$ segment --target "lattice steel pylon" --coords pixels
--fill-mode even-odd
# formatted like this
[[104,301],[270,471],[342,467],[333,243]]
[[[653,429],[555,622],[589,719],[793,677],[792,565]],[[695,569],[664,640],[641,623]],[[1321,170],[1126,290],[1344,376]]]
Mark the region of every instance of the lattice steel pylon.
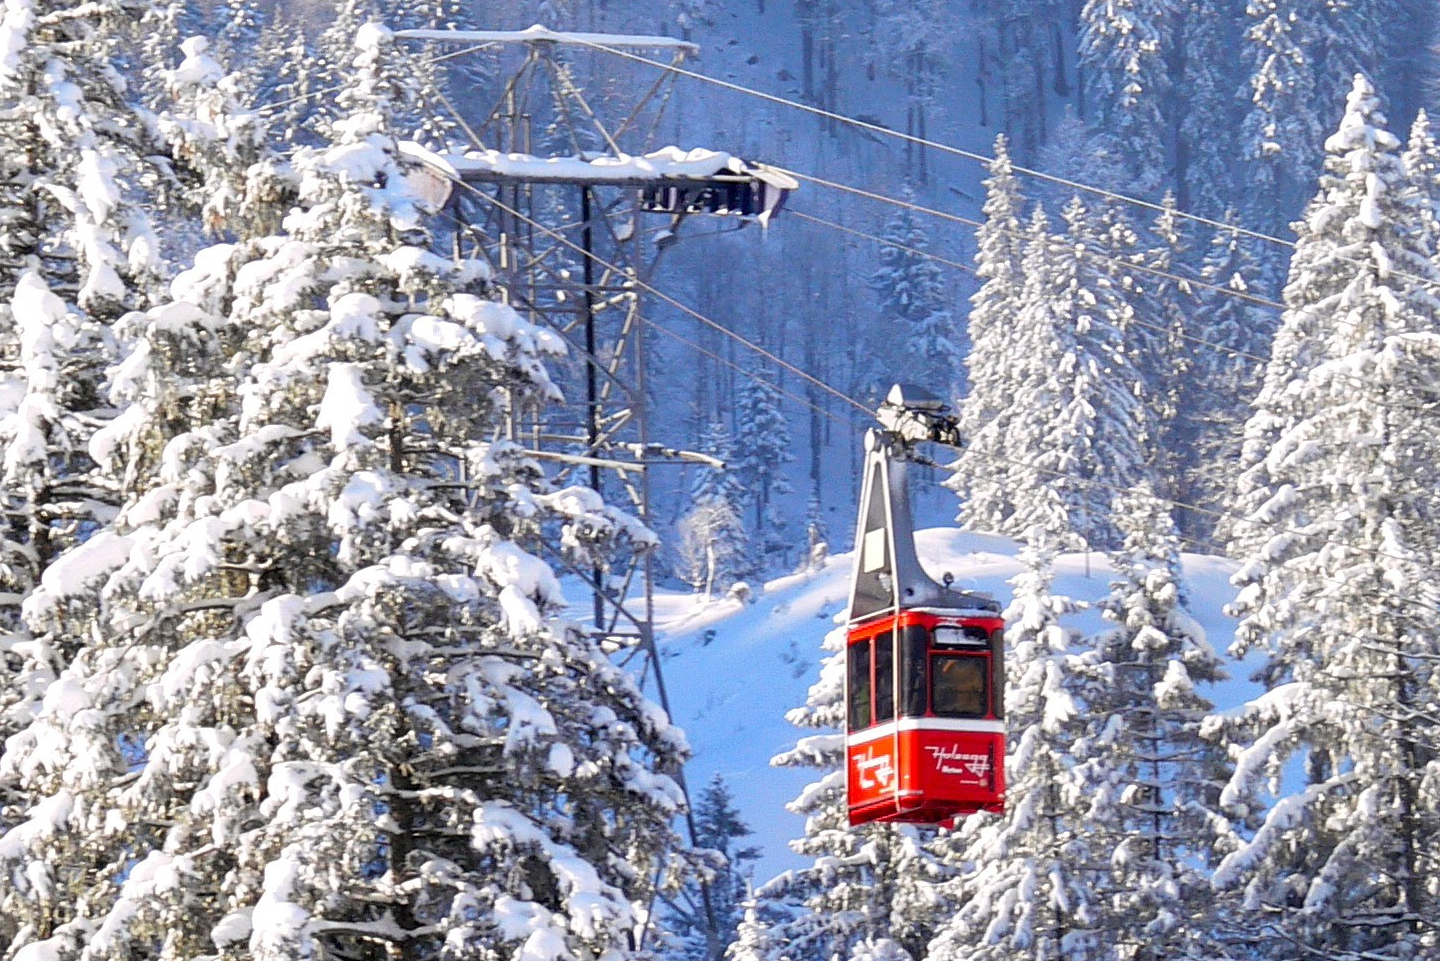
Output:
[[[400,40],[432,44],[474,46],[500,66],[499,96],[489,112],[472,119],[453,104],[445,104],[470,137],[471,149],[442,157],[416,151],[453,184],[447,208],[455,226],[456,253],[489,261],[501,293],[524,316],[565,336],[578,366],[565,386],[566,406],[510,413],[512,437],[539,458],[557,464],[556,482],[574,480],[613,498],[622,493],[634,515],[650,527],[650,467],[658,465],[714,460],[652,441],[647,416],[645,289],[661,254],[692,217],[726,216],[767,223],[798,185],[793,180],[716,151],[653,150],[652,140],[671,97],[675,74],[665,71],[653,84],[628,91],[616,83],[591,102],[574,79],[570,57],[606,55],[596,47],[668,51],[677,66],[698,48],[673,38],[560,33],[536,27],[522,32],[398,30]],[[609,570],[578,570],[557,551],[552,559],[591,589],[594,627],[622,662],[638,671],[642,688],[653,683],[660,706],[673,717],[654,635],[653,552],[631,553]]]

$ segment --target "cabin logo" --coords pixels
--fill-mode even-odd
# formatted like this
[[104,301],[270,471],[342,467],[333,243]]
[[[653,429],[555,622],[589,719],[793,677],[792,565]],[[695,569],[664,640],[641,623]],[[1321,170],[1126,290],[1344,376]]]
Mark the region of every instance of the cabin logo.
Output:
[[854,755],[858,785],[864,790],[871,790],[876,788],[889,789],[894,779],[894,768],[891,756],[887,753],[876,757],[867,751],[865,755]]
[[968,753],[955,746],[927,745],[926,749],[934,760],[937,772],[948,775],[958,775],[967,781],[984,783],[988,781],[992,763],[989,754]]

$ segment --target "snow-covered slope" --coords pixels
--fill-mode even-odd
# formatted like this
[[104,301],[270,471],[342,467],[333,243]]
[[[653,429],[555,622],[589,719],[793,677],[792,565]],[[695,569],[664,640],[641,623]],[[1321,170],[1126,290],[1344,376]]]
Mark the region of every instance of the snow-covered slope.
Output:
[[[765,855],[757,869],[757,881],[800,863],[786,843],[803,832],[802,820],[784,809],[814,772],[769,767],[769,759],[792,744],[799,732],[785,721],[784,712],[803,703],[807,690],[817,676],[822,640],[843,616],[848,599],[851,554],[832,557],[820,571],[782,577],[765,584],[748,605],[728,598],[705,604],[691,594],[663,593],[657,597],[657,619],[669,693],[676,719],[686,730],[695,755],[686,772],[693,787],[701,786],[717,771],[726,778]],[[986,592],[1005,603],[1010,597],[1007,580],[1020,570],[1015,541],[950,529],[931,529],[916,535],[921,558],[934,576],[952,572],[958,587]],[[1211,644],[1223,653],[1232,638],[1233,623],[1221,610],[1234,594],[1227,581],[1235,565],[1224,558],[1184,554],[1184,583],[1192,613],[1206,629]],[[1088,602],[1106,595],[1111,571],[1104,554],[1064,554],[1057,566],[1056,589]],[[1236,706],[1258,692],[1246,665],[1235,664],[1230,681],[1205,692],[1222,709]],[[1075,616],[1073,627],[1093,632],[1102,623],[1094,611]]]

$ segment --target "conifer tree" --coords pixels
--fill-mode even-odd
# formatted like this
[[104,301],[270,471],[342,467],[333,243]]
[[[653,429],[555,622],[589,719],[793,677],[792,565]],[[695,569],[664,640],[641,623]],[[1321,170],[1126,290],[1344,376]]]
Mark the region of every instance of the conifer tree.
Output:
[[1006,611],[1006,812],[1002,815],[981,814],[968,817],[941,843],[945,862],[959,873],[944,885],[945,903],[953,908],[927,950],[934,961],[1086,961],[1104,957],[1096,895],[1083,834],[1082,804],[1085,797],[1069,756],[1078,727],[1069,651],[1073,636],[1058,619],[1079,609],[1077,602],[1053,591],[1054,561],[1063,539],[1058,531],[1037,526],[1027,530],[1021,556],[1025,569],[1012,580],[1013,599]]
[[187,211],[198,208],[203,229],[212,236],[227,235],[234,237],[270,232],[278,227],[282,191],[274,157],[265,148],[266,129],[255,114],[242,108],[239,78],[227,73],[209,54],[210,44],[203,36],[191,36],[182,43],[183,59],[174,70],[162,73],[170,105],[158,118],[159,128],[175,157],[183,162],[190,180]]
[[1423,109],[1418,112],[1411,128],[1410,137],[1401,161],[1420,202],[1420,214],[1426,221],[1426,228],[1432,236],[1437,236],[1437,227],[1440,223],[1440,145],[1436,141],[1427,113]]
[[[886,226],[883,237],[890,244],[879,249],[879,265],[869,282],[876,293],[882,321],[872,326],[876,334],[873,355],[884,371],[906,370],[903,380],[917,384],[946,400],[953,398],[961,363],[961,351],[949,306],[950,297],[941,266],[927,256],[930,246],[927,234],[913,211],[902,207]],[[908,186],[902,192],[902,199],[913,202],[914,189]]]
[[912,958],[921,958],[937,923],[931,889],[944,873],[914,827],[878,824],[850,828],[846,809],[843,735],[844,719],[844,630],[828,634],[818,682],[810,689],[807,704],[786,714],[791,724],[820,732],[800,739],[794,748],[771,760],[776,766],[814,768],[820,775],[787,808],[806,817],[805,836],[790,843],[794,852],[814,862],[775,877],[757,892],[761,908],[769,906],[773,921],[760,920],[747,934],[744,926],[732,957],[740,959],[767,946],[784,957],[849,958],[857,956],[863,942],[891,941]]
[[1115,488],[1128,488],[1144,477],[1143,430],[1138,374],[1128,358],[1123,330],[1132,310],[1105,262],[1095,256],[1099,245],[1084,205],[1076,197],[1066,208],[1067,233],[1062,237],[1051,236],[1042,212],[1036,213],[1025,258],[1025,288],[1014,335],[1016,373],[1021,385],[1012,400],[1015,412],[1003,443],[1004,457],[1010,462],[1014,513],[1007,519],[1005,532],[1020,532],[1036,525],[1067,533],[1093,547],[1113,546],[1120,541],[1109,515],[1108,498]]
[[116,335],[110,326],[130,308],[144,306],[160,268],[158,243],[145,211],[135,201],[136,194],[154,186],[158,176],[150,158],[163,152],[151,137],[149,118],[130,104],[115,59],[125,26],[155,14],[152,4],[114,2],[85,4],[36,0],[0,9],[0,140],[7,144],[0,165],[0,508],[0,738],[9,734],[36,709],[45,679],[59,669],[59,651],[26,632],[19,611],[56,557],[114,512],[114,492],[92,477],[87,445],[91,432],[111,415],[101,395],[104,370],[116,360]]
[[791,492],[783,466],[793,460],[788,422],[782,411],[780,394],[764,371],[757,371],[755,376],[747,377],[736,398],[734,441],[734,472],[745,492],[747,502],[752,510],[756,532],[761,530],[774,496]]
[[760,857],[760,849],[741,842],[754,834],[734,806],[733,797],[723,777],[717,772],[695,801],[696,846],[708,852],[711,860],[709,880],[703,893],[698,880],[689,882],[669,904],[676,920],[669,927],[682,943],[681,956],[692,961],[718,961],[738,938],[751,885],[752,863]]
[[1102,864],[1093,884],[1097,924],[1110,958],[1168,959],[1203,955],[1214,927],[1213,895],[1203,866],[1214,842],[1215,809],[1226,768],[1224,754],[1200,733],[1211,704],[1195,687],[1224,679],[1223,670],[1200,625],[1186,612],[1179,569],[1179,540],[1167,509],[1143,486],[1116,499],[1115,514],[1126,543],[1112,556],[1116,577],[1100,610],[1113,626],[1088,640],[1075,668],[1083,711],[1082,734],[1075,743],[1076,776],[1084,791],[1083,813],[1087,848]]
[[1012,168],[1004,136],[996,139],[983,211],[984,223],[977,231],[976,271],[982,285],[972,297],[968,323],[971,348],[965,359],[967,392],[958,412],[965,445],[946,484],[961,498],[959,520],[970,529],[1000,531],[1009,512],[1007,477],[1013,466],[1005,458],[1002,445],[1013,410],[1012,400],[1017,386],[1013,339],[1023,284],[1024,228],[1022,224],[1024,201]]
[[1244,152],[1251,162],[1250,193],[1253,211],[1249,221],[1272,233],[1282,229],[1298,202],[1297,195],[1308,183],[1309,172],[1319,167],[1318,149],[1324,130],[1316,111],[1317,94],[1314,31],[1318,25],[1309,5],[1291,0],[1249,0],[1246,10],[1248,24],[1244,32],[1246,59],[1250,66],[1251,108],[1242,125]]
[[1158,192],[1167,163],[1166,133],[1170,129],[1162,110],[1168,91],[1169,79],[1166,59],[1173,44],[1177,13],[1174,0],[1087,0],[1081,10],[1080,61],[1086,71],[1086,98],[1095,108],[1102,125],[1111,133],[1125,158],[1133,189],[1145,193]]
[[638,910],[669,866],[680,790],[664,772],[680,760],[684,740],[592,640],[561,617],[565,603],[550,567],[529,550],[546,527],[587,567],[625,536],[648,543],[648,533],[585,489],[551,490],[534,462],[501,436],[501,396],[532,405],[557,399],[544,365],[563,345],[485,293],[484,266],[435,257],[387,119],[393,95],[378,68],[389,34],[366,26],[335,145],[296,153],[299,198],[282,234],[209,250],[172,288],[174,300],[150,310],[112,389],[130,405],[94,451],[124,479],[128,498],[117,520],[59,558],[23,609],[29,629],[67,656],[28,728],[10,739],[0,772],[19,819],[0,841],[0,928],[13,958],[228,957],[251,959],[629,956]]
[[1440,948],[1440,910],[1433,888],[1440,820],[1433,760],[1440,730],[1429,709],[1440,691],[1440,607],[1436,603],[1435,475],[1440,449],[1432,418],[1419,412],[1433,388],[1437,323],[1436,276],[1420,207],[1369,81],[1357,76],[1338,132],[1326,142],[1327,172],[1307,218],[1306,245],[1296,250],[1291,286],[1311,304],[1302,337],[1294,329],[1301,319],[1289,312],[1265,386],[1292,399],[1276,419],[1262,502],[1252,514],[1233,612],[1240,617],[1235,653],[1257,652],[1266,659],[1260,675],[1270,688],[1227,728],[1238,767],[1221,800],[1237,813],[1265,812],[1257,830],[1236,829],[1234,850],[1216,868],[1216,885],[1242,893],[1249,929],[1236,933],[1252,950],[1377,958],[1422,957]]
[[1162,210],[1151,227],[1152,247],[1138,255],[1146,269],[1129,273],[1117,266],[1116,272],[1138,316],[1127,333],[1130,357],[1139,371],[1145,405],[1145,422],[1152,440],[1147,455],[1150,471],[1159,493],[1172,500],[1189,501],[1195,452],[1200,426],[1194,421],[1194,405],[1196,350],[1189,328],[1196,313],[1195,289],[1189,283],[1188,251],[1172,193],[1166,192],[1161,203]]
[[[1197,336],[1211,346],[1195,345],[1185,416],[1193,423],[1196,434],[1187,470],[1190,481],[1186,501],[1203,508],[1204,512],[1187,511],[1184,530],[1207,540],[1217,528],[1215,512],[1228,513],[1237,485],[1248,400],[1256,396],[1263,373],[1263,361],[1275,320],[1273,312],[1248,298],[1259,297],[1260,275],[1244,238],[1239,233],[1217,229],[1212,236],[1199,275],[1206,288],[1197,288]],[[1225,223],[1236,223],[1233,209],[1225,214]]]
[[[1269,477],[1271,451],[1302,414],[1293,385],[1303,380],[1325,358],[1321,319],[1334,309],[1334,299],[1346,294],[1354,281],[1354,260],[1360,248],[1337,229],[1335,221],[1374,221],[1379,207],[1357,185],[1358,174],[1349,167],[1350,149],[1342,138],[1327,139],[1325,163],[1319,190],[1296,225],[1297,239],[1283,298],[1286,308],[1275,335],[1263,380],[1244,430],[1238,488],[1238,513],[1244,517],[1256,512],[1281,486]],[[1230,538],[1231,552],[1240,557],[1250,553],[1271,536],[1261,527],[1226,521],[1220,532]],[[1388,156],[1399,147],[1395,137],[1384,129],[1378,135],[1389,146],[1377,144],[1375,149]],[[1388,190],[1385,197],[1398,203],[1397,190]],[[1424,217],[1418,205],[1410,215]],[[1429,256],[1410,252],[1405,257]],[[1346,123],[1357,122],[1347,114]]]
[[1237,132],[1240,116],[1234,91],[1239,79],[1234,72],[1234,51],[1241,46],[1239,19],[1246,5],[1238,0],[1189,0],[1184,4],[1175,44],[1177,57],[1182,58],[1180,76],[1173,79],[1172,98],[1181,105],[1176,142],[1176,191],[1179,208],[1216,219],[1237,200],[1238,186],[1234,160],[1239,142]]

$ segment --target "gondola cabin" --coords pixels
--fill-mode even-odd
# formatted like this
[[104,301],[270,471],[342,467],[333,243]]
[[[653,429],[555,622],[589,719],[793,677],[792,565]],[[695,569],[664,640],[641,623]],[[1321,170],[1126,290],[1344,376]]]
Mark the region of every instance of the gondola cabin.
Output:
[[998,603],[986,596],[957,591],[932,579],[920,565],[915,547],[905,477],[911,442],[937,439],[935,424],[951,424],[938,400],[898,386],[879,412],[888,429],[869,433],[846,642],[845,729],[847,806],[851,826],[874,822],[944,824],[980,811],[1003,812],[1005,787],[1003,623]]
[[1002,811],[1004,794],[1003,657],[1003,623],[994,611],[957,608],[913,608],[851,625],[847,633],[847,798],[850,824],[887,821],[936,824],[979,811]]

